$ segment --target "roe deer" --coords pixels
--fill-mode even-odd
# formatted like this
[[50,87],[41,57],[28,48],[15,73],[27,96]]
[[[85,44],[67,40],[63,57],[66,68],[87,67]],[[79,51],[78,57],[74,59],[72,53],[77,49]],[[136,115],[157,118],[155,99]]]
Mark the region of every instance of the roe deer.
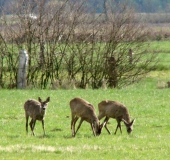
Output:
[[[70,106],[72,118],[71,123],[72,137],[75,137],[77,132],[79,129],[81,125],[84,120],[91,124],[91,126],[94,136],[102,134],[101,133],[101,131],[103,127],[104,123],[101,125],[95,113],[95,110],[92,104],[91,104],[85,100],[81,98],[75,98],[70,101]],[[80,116],[81,119],[76,131],[75,130],[75,125]]]
[[130,134],[132,132],[133,128],[133,125],[134,121],[133,119],[130,123],[130,116],[127,108],[122,104],[116,101],[106,100],[105,101],[101,101],[98,105],[99,113],[98,119],[100,120],[104,117],[105,117],[104,121],[105,125],[104,125],[108,133],[110,134],[110,132],[108,128],[107,127],[107,123],[109,119],[109,118],[113,118],[117,120],[117,126],[114,134],[116,134],[118,128],[120,128],[120,132],[122,133],[121,125],[121,121],[123,121],[126,127],[128,133]]
[[47,107],[49,100],[50,102],[50,97],[49,97],[44,101],[42,101],[40,97],[38,97],[38,101],[33,99],[27,100],[24,105],[26,120],[26,131],[28,134],[28,122],[29,116],[32,118],[29,124],[30,124],[31,132],[32,130],[32,135],[36,135],[34,133],[34,129],[36,121],[37,120],[42,121],[42,126],[44,133],[45,136],[44,120],[45,112],[47,111],[45,111]]

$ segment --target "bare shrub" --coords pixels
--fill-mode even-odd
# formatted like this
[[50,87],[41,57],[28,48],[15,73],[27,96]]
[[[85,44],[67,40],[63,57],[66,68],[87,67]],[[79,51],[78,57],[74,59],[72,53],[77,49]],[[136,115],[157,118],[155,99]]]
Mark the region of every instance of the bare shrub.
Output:
[[[4,14],[2,16],[0,36],[0,40],[2,43],[0,45],[0,59],[1,63],[0,74],[0,79],[1,87],[4,87],[8,85],[16,84],[17,70],[18,61],[17,63],[18,54],[20,49],[25,49],[28,51],[29,57],[27,77],[27,88],[33,87],[40,88],[50,88],[52,83],[54,83],[56,79],[61,82],[68,78],[68,82],[75,81],[78,88],[98,88],[102,87],[103,79],[105,79],[106,87],[115,88],[130,84],[140,80],[146,73],[150,71],[153,65],[154,58],[156,54],[146,52],[146,50],[149,46],[146,42],[148,33],[144,25],[140,23],[136,23],[136,18],[133,10],[131,9],[125,4],[118,6],[113,5],[112,1],[105,1],[107,11],[103,12],[108,15],[106,16],[103,14],[96,14],[94,10],[90,10],[84,1],[70,1],[72,0],[56,1],[53,0],[49,1],[45,0],[41,1],[37,0],[17,0],[13,5],[9,5],[11,15],[7,16],[8,11],[4,10]],[[133,62],[129,64],[129,49],[132,49],[133,53]],[[109,58],[115,57],[115,63],[109,63]],[[145,68],[150,68],[149,70]]]

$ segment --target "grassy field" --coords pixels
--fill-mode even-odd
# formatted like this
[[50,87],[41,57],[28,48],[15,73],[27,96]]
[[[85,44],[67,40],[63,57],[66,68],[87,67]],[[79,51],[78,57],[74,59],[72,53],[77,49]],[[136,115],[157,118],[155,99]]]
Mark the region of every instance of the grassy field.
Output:
[[[123,89],[116,90],[118,89],[80,90],[81,89],[73,90],[0,90],[1,103],[0,126],[1,130],[0,135],[0,159],[11,160],[28,159],[32,160],[37,159],[43,160],[47,159],[70,160],[87,159],[100,160],[104,159],[117,160],[123,159],[128,160],[132,159],[137,160],[152,160],[169,159],[169,151],[170,145],[169,141],[170,137],[170,127],[169,123],[170,119],[169,112],[169,106],[170,92],[169,88],[159,87],[157,86],[160,81],[165,84],[170,77],[168,76],[170,72],[166,71],[167,72],[153,72],[149,75],[141,82]],[[71,121],[70,114],[69,101],[76,96],[86,99],[94,105],[98,114],[97,104],[102,100],[108,99],[120,101],[126,105],[130,113],[132,119],[136,118],[134,126],[134,130],[131,135],[127,134],[124,124],[122,122],[123,134],[120,134],[119,129],[116,135],[109,135],[105,129],[99,137],[94,137],[89,124],[84,122],[81,127],[75,138],[71,138],[70,119]],[[27,99],[32,98],[37,99],[38,96],[45,100],[49,95],[51,98],[45,119],[46,131],[46,135],[44,138],[41,123],[37,121],[35,128],[35,137],[32,136],[29,127],[29,134],[26,136],[25,125],[25,118],[23,106],[24,103]],[[112,118],[108,125],[109,129],[114,133],[116,126],[116,121]]]
[[[135,159],[133,160],[154,160],[169,160],[169,150],[170,128],[169,121],[170,121],[169,110],[170,89],[167,87],[166,82],[170,80],[170,64],[169,66],[170,59],[169,55],[170,51],[169,47],[170,43],[168,40],[163,42],[152,42],[151,45],[150,51],[158,53],[159,64],[157,69],[162,71],[154,71],[149,74],[140,82],[130,86],[120,89],[103,89],[93,90],[89,89],[85,90],[78,89],[72,90],[6,90],[0,90],[1,104],[0,126],[1,130],[0,135],[0,159],[9,160],[30,160],[38,159],[42,160],[51,159],[62,160],[86,160],[84,159],[92,160],[113,159],[118,160],[122,159],[127,160]],[[98,113],[97,104],[101,101],[107,99],[120,101],[126,105],[131,115],[131,119],[136,118],[134,126],[134,130],[131,135],[127,134],[124,124],[122,122],[123,131],[121,135],[118,129],[117,135],[109,135],[105,129],[99,137],[94,137],[89,124],[84,122],[81,127],[75,138],[71,138],[71,133],[70,124],[71,120],[70,115],[69,101],[75,97],[82,97],[90,102],[95,106],[97,115]],[[30,127],[28,136],[25,130],[25,118],[23,106],[25,101],[30,98],[36,99],[40,96],[44,101],[49,95],[51,99],[45,119],[46,135],[44,138],[41,123],[37,121],[35,128],[36,137],[32,137]],[[114,133],[117,124],[115,120],[111,119],[108,125],[109,129]],[[162,67],[164,71],[161,70]]]

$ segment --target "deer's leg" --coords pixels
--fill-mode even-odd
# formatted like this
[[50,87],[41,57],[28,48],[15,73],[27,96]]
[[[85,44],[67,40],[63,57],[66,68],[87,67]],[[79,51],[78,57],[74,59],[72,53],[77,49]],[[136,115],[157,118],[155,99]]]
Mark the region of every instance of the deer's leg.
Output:
[[34,129],[36,122],[36,120],[33,120],[33,127],[32,125],[33,129],[32,133],[33,131],[33,135],[36,135],[34,133]]
[[45,137],[45,129],[44,122],[44,118],[42,121],[42,126],[44,134]]
[[81,125],[84,120],[84,119],[81,118],[80,122],[75,133],[76,136],[76,134],[81,126]]
[[121,123],[121,122],[120,120],[118,124],[120,129],[121,134],[122,134]]
[[75,116],[76,115],[72,114],[71,127],[71,131],[73,126],[73,125],[75,117]]
[[108,128],[107,126],[108,120],[109,122],[109,117],[106,117],[103,123],[104,124],[106,124],[104,126],[108,133],[108,134],[112,134],[111,133]]
[[77,121],[79,118],[80,117],[74,117],[76,118],[72,119],[71,125],[72,133],[72,137],[75,137],[76,133],[75,132],[75,125]]
[[25,115],[26,117],[26,132],[28,135],[28,121],[29,117],[26,113]]
[[31,131],[32,129],[32,134],[35,135],[34,133],[34,129],[36,121],[36,120],[31,119],[30,125]]
[[118,120],[117,121],[117,126],[114,134],[116,135],[117,129],[120,128],[120,132],[122,133],[121,126],[120,122],[122,121]]
[[32,118],[29,124],[32,132],[33,135],[33,120]]
[[92,132],[93,130],[93,135],[96,136],[96,133],[95,128],[93,123],[89,123],[91,124]]
[[116,135],[117,130],[119,126],[118,123],[114,134]]

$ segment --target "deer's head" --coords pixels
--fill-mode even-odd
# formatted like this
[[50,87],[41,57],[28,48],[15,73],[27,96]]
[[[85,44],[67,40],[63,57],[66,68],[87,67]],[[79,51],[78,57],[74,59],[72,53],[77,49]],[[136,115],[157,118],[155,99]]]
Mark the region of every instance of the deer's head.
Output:
[[135,119],[134,119],[129,123],[127,123],[123,118],[122,120],[124,123],[126,127],[128,134],[130,134],[133,130],[133,125],[135,121]]
[[43,100],[39,97],[38,96],[38,100],[41,104],[42,110],[45,111],[48,105],[49,100],[50,102],[50,97],[48,97],[45,101],[41,101]]

